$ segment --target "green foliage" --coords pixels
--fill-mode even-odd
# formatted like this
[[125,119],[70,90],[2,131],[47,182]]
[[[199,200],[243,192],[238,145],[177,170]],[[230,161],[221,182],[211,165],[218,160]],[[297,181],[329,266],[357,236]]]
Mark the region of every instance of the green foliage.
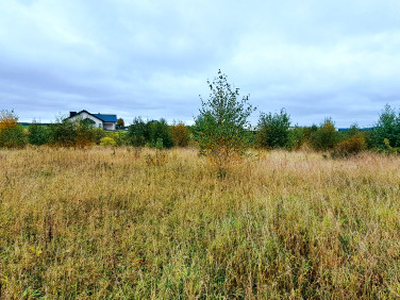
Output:
[[149,138],[149,136],[146,124],[140,117],[136,117],[133,121],[132,126],[131,124],[128,128],[127,137],[127,143],[132,146],[137,147],[141,147],[145,146],[146,142]]
[[385,150],[388,148],[385,144],[385,139],[387,139],[390,146],[395,148],[400,147],[400,113],[396,114],[395,110],[393,109],[387,104],[384,109],[380,115],[378,122],[376,124],[374,129],[371,134],[371,143],[374,148]]
[[148,129],[149,136],[149,140],[147,142],[149,143],[150,147],[160,148],[170,148],[174,146],[174,145],[170,128],[165,119],[161,119],[158,121],[154,120],[150,121],[146,124]]
[[146,145],[153,147],[171,148],[174,145],[170,128],[167,123],[165,119],[160,119],[159,121],[153,120],[145,122],[139,117],[134,119],[133,123],[129,126],[127,134],[127,143],[132,146],[138,147],[142,147]]
[[95,143],[96,139],[95,129],[94,131],[93,123],[86,121],[89,120],[93,122],[93,121],[89,119],[85,119],[75,123],[76,127],[75,128],[76,132],[76,136],[75,145],[79,147],[84,147],[89,146]]
[[298,126],[295,126],[295,127],[290,130],[289,129],[288,144],[288,148],[291,150],[298,150],[302,147],[306,140],[306,136],[304,132],[304,129]]
[[9,148],[21,148],[25,146],[27,142],[23,127],[17,123],[18,119],[14,111],[1,110],[0,113],[0,147]]
[[283,107],[278,115],[278,112],[273,115],[270,113],[261,113],[258,123],[257,142],[258,146],[262,148],[284,148],[288,147],[290,142],[289,137],[290,117]]
[[173,141],[175,146],[182,147],[187,147],[189,143],[190,138],[189,135],[189,131],[187,127],[182,123],[178,123],[177,125],[173,125],[171,128],[171,132]]
[[333,121],[330,119],[326,119],[324,122],[316,131],[312,132],[310,139],[310,143],[313,149],[317,151],[322,151],[331,150],[335,148],[339,141],[338,138],[338,133],[335,128]]
[[211,92],[207,101],[201,99],[202,107],[200,110],[200,114],[195,120],[195,132],[194,137],[200,149],[200,153],[206,155],[221,168],[224,164],[229,162],[233,158],[242,155],[249,146],[247,133],[245,128],[249,126],[247,119],[255,109],[248,103],[248,96],[242,98],[242,100],[238,100],[239,94],[239,89],[232,88],[227,79],[227,76],[219,70],[218,75],[213,82],[207,81]]
[[69,119],[64,119],[60,117],[56,119],[56,123],[49,125],[49,138],[50,144],[57,146],[66,147],[74,146],[77,134],[76,133],[76,124]]
[[98,133],[97,129],[93,128],[92,123],[87,121],[87,119],[83,120],[71,121],[70,119],[66,118],[59,117],[56,121],[56,123],[49,125],[49,142],[51,145],[65,147],[84,147],[89,146],[95,143],[98,137]]
[[35,145],[43,145],[48,143],[49,141],[49,129],[45,126],[39,124],[35,121],[34,121],[29,125],[28,132],[28,140],[30,144]]
[[101,143],[101,139],[107,136],[108,134],[108,132],[107,132],[101,128],[99,128],[95,127],[97,128],[92,128],[94,142],[99,145]]

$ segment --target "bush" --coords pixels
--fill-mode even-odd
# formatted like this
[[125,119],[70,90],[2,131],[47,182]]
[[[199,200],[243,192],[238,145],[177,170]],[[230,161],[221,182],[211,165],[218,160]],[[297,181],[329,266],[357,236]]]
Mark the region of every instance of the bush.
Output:
[[158,121],[150,121],[147,123],[149,134],[150,139],[148,141],[150,147],[160,148],[170,148],[174,146],[174,143],[172,137],[171,130],[167,123],[165,119],[161,119]]
[[132,146],[137,147],[143,147],[149,139],[149,134],[147,129],[146,124],[140,117],[138,117],[133,120],[132,126],[131,124],[128,128],[127,137],[127,143]]
[[384,109],[380,115],[379,119],[374,128],[371,134],[371,141],[372,147],[377,148],[382,150],[386,150],[387,146],[385,143],[385,139],[387,139],[390,146],[396,148],[400,147],[400,114],[396,114],[395,110],[390,107],[390,105],[385,105]]
[[190,138],[189,137],[189,131],[187,127],[182,123],[180,123],[171,127],[171,132],[174,145],[180,147],[187,147],[189,143]]
[[34,121],[29,125],[28,132],[28,140],[30,144],[40,146],[38,145],[43,145],[48,143],[49,141],[49,129],[45,126],[39,124]]
[[49,143],[52,145],[64,147],[84,147],[89,146],[95,143],[99,135],[97,129],[93,128],[92,124],[91,124],[85,120],[77,121],[72,121],[68,119],[59,118],[56,123],[49,125]]
[[342,158],[356,155],[363,151],[367,148],[366,145],[365,139],[361,137],[352,137],[348,139],[340,142],[337,146],[335,150],[331,153],[331,157],[336,158]]
[[6,110],[2,110],[0,113],[0,147],[9,148],[21,148],[25,146],[27,142],[23,127],[17,123],[18,118],[13,111],[10,112]]
[[75,146],[82,148],[85,147],[90,146],[94,144],[96,140],[96,136],[95,131],[93,127],[94,126],[85,120],[89,120],[90,119],[85,119],[74,123],[76,124],[75,125],[76,135],[75,142]]
[[303,128],[296,126],[293,129],[289,130],[288,143],[288,148],[291,150],[298,150],[302,147],[306,140],[306,136],[304,132]]
[[100,142],[100,145],[103,146],[116,146],[117,144],[115,140],[113,138],[109,137],[103,137]]
[[128,144],[136,147],[141,147],[146,146],[152,147],[171,148],[174,144],[170,128],[167,123],[165,119],[160,119],[159,121],[153,120],[145,122],[139,117],[134,119],[133,124],[129,126],[128,131],[126,135],[126,139]]
[[270,113],[266,114],[261,112],[258,123],[257,140],[257,145],[262,148],[285,148],[289,146],[289,137],[290,117],[287,113],[283,107],[280,112],[273,115]]
[[312,148],[317,151],[322,151],[331,150],[335,148],[335,147],[338,143],[338,133],[335,128],[332,120],[330,119],[326,119],[322,125],[315,131],[311,133],[310,142]]

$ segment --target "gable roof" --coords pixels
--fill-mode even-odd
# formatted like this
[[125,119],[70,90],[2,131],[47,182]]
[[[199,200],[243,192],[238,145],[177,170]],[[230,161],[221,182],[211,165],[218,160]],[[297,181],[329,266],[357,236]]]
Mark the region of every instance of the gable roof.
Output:
[[117,116],[113,114],[93,114],[85,110],[81,110],[81,111],[77,113],[72,116],[68,117],[70,118],[74,117],[84,112],[104,122],[108,122],[115,123],[117,122]]

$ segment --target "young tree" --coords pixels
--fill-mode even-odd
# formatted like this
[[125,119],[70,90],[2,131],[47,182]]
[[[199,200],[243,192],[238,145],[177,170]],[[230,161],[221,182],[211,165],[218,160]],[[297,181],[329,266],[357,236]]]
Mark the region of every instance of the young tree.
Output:
[[246,96],[239,100],[239,89],[231,87],[227,80],[227,76],[219,70],[217,77],[212,82],[207,81],[211,92],[207,101],[201,99],[202,107],[199,112],[201,113],[195,120],[195,133],[194,137],[200,149],[201,153],[206,155],[218,166],[220,170],[232,159],[239,156],[244,153],[248,146],[246,135],[246,129],[249,125],[247,119],[255,109],[248,102],[249,97]]
[[316,131],[312,133],[310,140],[311,145],[313,149],[319,151],[323,151],[332,150],[338,143],[339,142],[338,137],[338,133],[335,128],[334,123],[331,119],[327,118],[324,122]]
[[47,127],[39,124],[34,120],[29,126],[28,131],[28,139],[30,144],[35,145],[43,145],[49,142],[49,131]]
[[171,129],[172,138],[174,143],[174,146],[183,147],[187,147],[189,143],[190,138],[189,135],[189,131],[187,127],[181,122],[177,124],[172,126]]
[[125,124],[123,119],[121,118],[120,117],[117,121],[116,125],[116,129],[119,130],[121,130],[125,128]]
[[270,113],[261,113],[258,123],[257,139],[257,143],[260,147],[265,148],[284,148],[289,146],[289,137],[290,117],[283,107],[278,115],[278,112],[273,115]]

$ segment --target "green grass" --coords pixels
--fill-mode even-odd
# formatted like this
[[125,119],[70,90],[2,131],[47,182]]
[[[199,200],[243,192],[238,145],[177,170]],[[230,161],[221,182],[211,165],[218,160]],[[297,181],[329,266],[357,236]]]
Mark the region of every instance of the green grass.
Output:
[[160,298],[295,298],[400,298],[400,160],[396,157],[366,154],[347,160],[324,160],[321,155],[307,152],[257,152],[232,167],[224,179],[220,179],[204,158],[198,156],[195,150],[171,150],[160,156],[156,151],[128,148],[109,149],[95,148],[86,150],[53,149],[45,147],[20,150],[0,150],[0,298]]

